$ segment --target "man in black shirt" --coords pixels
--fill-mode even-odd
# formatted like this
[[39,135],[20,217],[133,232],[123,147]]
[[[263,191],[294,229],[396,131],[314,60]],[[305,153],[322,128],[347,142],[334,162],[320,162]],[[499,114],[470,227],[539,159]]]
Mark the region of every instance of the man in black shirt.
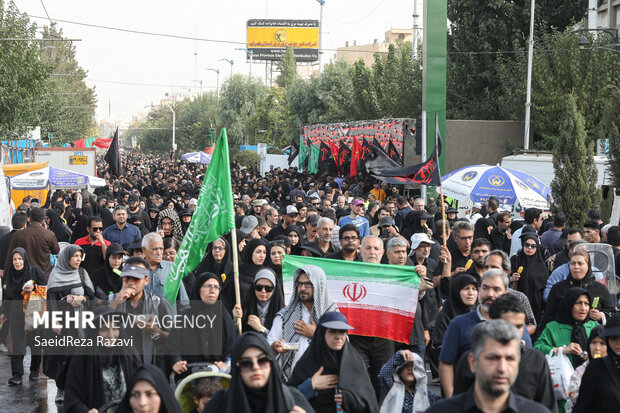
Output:
[[350,261],[363,261],[358,251],[360,243],[359,230],[355,224],[348,224],[342,227],[341,227],[338,235],[340,243],[342,249],[338,252],[328,254],[325,258]]
[[518,375],[521,352],[520,336],[518,330],[505,320],[490,320],[479,324],[473,329],[471,348],[471,353],[467,356],[469,367],[475,375],[474,385],[466,392],[438,402],[429,408],[426,413],[479,412],[493,411],[504,412],[549,413],[545,406],[515,394],[511,389]]

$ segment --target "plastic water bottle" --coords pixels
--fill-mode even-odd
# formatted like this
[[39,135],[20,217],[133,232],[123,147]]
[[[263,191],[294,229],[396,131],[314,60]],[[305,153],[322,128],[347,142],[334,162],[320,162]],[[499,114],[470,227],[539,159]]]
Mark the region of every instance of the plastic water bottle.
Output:
[[219,370],[220,372],[225,374],[229,374],[231,370],[231,359],[229,356],[226,360],[225,365],[220,368]]
[[[339,413],[346,413],[343,409],[341,405],[337,403],[336,404],[336,412]],[[335,394],[339,394],[339,389],[337,385],[335,388]]]
[[108,294],[108,302],[112,302],[114,299],[114,292],[112,291],[111,290]]

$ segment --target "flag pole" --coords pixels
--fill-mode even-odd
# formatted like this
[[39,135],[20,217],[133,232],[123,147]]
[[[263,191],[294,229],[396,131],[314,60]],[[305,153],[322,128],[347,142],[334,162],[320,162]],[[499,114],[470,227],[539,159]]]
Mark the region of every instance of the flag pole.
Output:
[[[241,305],[240,293],[239,276],[238,253],[238,247],[236,230],[234,228],[231,232],[232,246],[233,263],[234,275],[235,299],[237,305]],[[237,318],[236,322],[239,334],[242,335],[242,328],[241,319]]]
[[447,249],[446,228],[446,223],[445,206],[443,190],[443,186],[441,184],[440,187],[440,200],[441,204],[442,224],[442,231],[443,247]]

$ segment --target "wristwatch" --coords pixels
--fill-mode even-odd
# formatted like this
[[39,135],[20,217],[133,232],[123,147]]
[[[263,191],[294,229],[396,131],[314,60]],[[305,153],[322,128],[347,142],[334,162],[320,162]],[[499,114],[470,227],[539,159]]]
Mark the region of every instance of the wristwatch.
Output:
[[158,341],[159,340],[161,336],[159,331],[156,333],[151,335],[151,339],[154,341]]

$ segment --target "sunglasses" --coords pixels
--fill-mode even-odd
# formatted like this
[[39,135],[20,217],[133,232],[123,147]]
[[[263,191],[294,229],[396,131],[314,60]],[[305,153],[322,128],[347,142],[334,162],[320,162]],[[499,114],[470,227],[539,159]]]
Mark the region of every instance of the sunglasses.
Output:
[[103,231],[103,227],[91,227],[91,230],[95,232],[98,232]]
[[299,287],[313,288],[313,284],[310,282],[298,282],[297,285]]
[[264,291],[269,293],[274,291],[274,286],[259,285],[255,285],[255,291],[260,292],[264,290]]
[[537,248],[537,244],[527,243],[525,243],[524,246],[524,248]]
[[237,362],[236,365],[243,373],[251,371],[254,367],[255,361],[259,368],[263,369],[267,367],[267,365],[271,362],[272,358],[266,355],[260,357],[256,359],[244,359]]

